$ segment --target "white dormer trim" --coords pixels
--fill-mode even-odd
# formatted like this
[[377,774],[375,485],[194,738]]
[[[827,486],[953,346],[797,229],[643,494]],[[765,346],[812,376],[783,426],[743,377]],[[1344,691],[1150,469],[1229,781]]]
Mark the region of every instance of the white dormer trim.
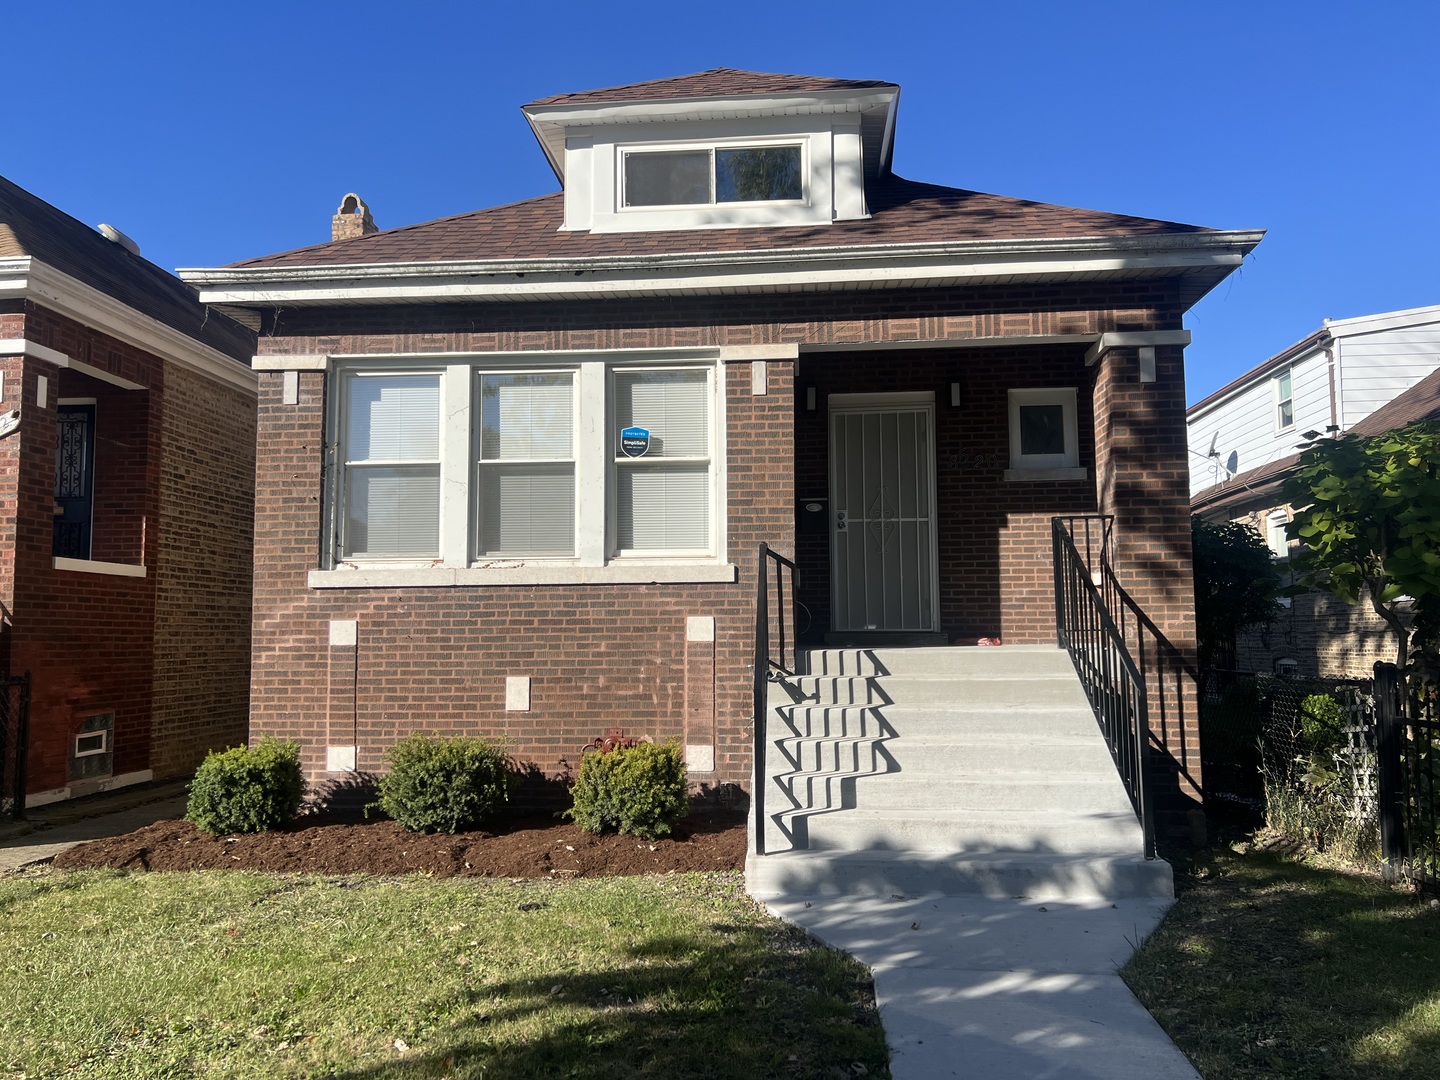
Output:
[[[827,116],[822,126],[814,115],[783,115],[662,123],[635,123],[602,127],[590,126],[565,140],[565,218],[561,230],[599,233],[826,225],[837,220],[852,220],[869,216],[864,196],[865,167],[859,119],[852,115]],[[624,161],[627,154],[692,149],[768,146],[801,146],[803,197],[798,200],[633,207],[624,206]]]
[[678,122],[729,120],[750,120],[775,116],[816,117],[850,114],[858,122],[859,114],[881,110],[885,112],[884,133],[879,161],[871,164],[882,165],[889,160],[899,88],[893,85],[859,90],[851,88],[783,94],[726,96],[672,100],[648,99],[622,102],[538,105],[525,106],[521,109],[563,185],[567,182],[566,139],[582,133],[593,135],[595,129],[641,124],[662,125]]

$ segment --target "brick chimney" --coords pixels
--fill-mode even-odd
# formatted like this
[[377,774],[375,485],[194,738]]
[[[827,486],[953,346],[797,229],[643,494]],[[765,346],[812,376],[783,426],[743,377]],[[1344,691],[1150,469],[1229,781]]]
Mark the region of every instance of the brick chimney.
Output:
[[369,209],[355,193],[347,193],[332,219],[332,241],[347,239],[369,235],[379,231],[373,220]]

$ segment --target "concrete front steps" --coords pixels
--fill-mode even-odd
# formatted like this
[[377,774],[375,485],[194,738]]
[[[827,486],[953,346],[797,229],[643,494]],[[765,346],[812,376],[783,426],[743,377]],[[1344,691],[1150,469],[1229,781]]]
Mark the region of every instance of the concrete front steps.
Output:
[[746,881],[754,896],[940,894],[1068,900],[1172,897],[1173,887],[1169,864],[1143,858],[1143,835],[1069,658],[1062,650],[1046,646],[815,650],[803,656],[800,675],[771,684],[765,786],[765,856],[750,855]]

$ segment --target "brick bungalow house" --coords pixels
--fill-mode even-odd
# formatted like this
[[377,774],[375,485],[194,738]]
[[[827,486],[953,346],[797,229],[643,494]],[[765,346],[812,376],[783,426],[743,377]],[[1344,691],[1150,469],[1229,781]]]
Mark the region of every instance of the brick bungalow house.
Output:
[[[254,333],[199,303],[190,287],[140,256],[132,241],[105,225],[105,236],[0,177],[0,408],[8,422],[0,424],[0,673],[18,680],[29,674],[29,749],[21,772],[31,805],[193,771],[207,750],[246,740],[256,378],[247,363],[254,350]],[[0,746],[6,769],[4,799],[14,794],[20,686],[9,689]]]
[[[1051,516],[1114,514],[1114,563],[1132,594],[1183,655],[1193,651],[1183,368],[1184,312],[1239,265],[1261,236],[1013,199],[902,179],[891,171],[899,87],[893,83],[722,70],[543,99],[522,108],[563,190],[519,203],[379,232],[359,198],[346,196],[330,243],[180,275],[258,331],[259,415],[252,732],[298,738],[313,780],[375,770],[394,739],[415,729],[505,736],[519,758],[551,778],[577,765],[580,746],[611,728],[683,741],[693,780],[705,785],[750,783],[757,548],[762,541],[799,562],[798,628],[812,639],[1054,642]],[[1194,714],[1158,736],[1186,798],[1199,798]]]

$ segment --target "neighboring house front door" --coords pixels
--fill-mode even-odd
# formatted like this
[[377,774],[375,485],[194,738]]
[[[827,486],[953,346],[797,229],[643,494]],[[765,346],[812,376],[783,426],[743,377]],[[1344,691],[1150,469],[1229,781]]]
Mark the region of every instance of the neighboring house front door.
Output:
[[57,414],[57,443],[53,556],[88,560],[91,556],[91,534],[93,503],[95,434],[95,407],[91,405],[62,405]]
[[936,594],[937,570],[934,483],[934,394],[830,395],[830,477],[832,604],[832,630],[840,632],[933,631],[938,629]]

